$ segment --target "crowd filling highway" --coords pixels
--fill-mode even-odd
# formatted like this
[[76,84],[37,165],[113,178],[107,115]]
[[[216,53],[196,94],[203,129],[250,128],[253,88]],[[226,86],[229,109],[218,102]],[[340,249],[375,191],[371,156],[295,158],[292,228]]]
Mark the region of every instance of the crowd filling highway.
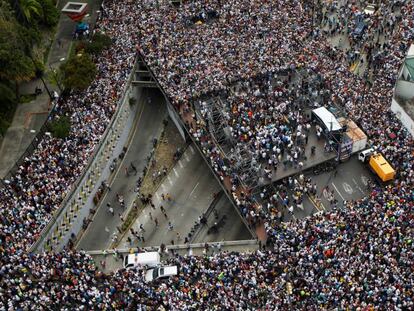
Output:
[[[394,84],[405,54],[413,39],[413,2],[381,1],[379,13],[371,22],[372,27],[361,37],[350,39],[351,47],[347,50],[331,47],[326,37],[340,33],[351,36],[348,29],[365,4],[358,2],[316,2],[313,10],[308,1],[199,0],[186,2],[178,9],[162,5],[150,7],[138,1],[105,1],[105,13],[97,28],[113,37],[114,45],[97,60],[99,75],[87,91],[75,94],[57,103],[58,115],[70,116],[72,123],[71,135],[63,140],[45,135],[38,147],[0,191],[0,310],[94,310],[213,309],[299,309],[412,310],[414,306],[413,248],[414,206],[413,139],[389,109]],[[240,191],[238,177],[211,141],[203,122],[188,122],[190,130],[222,178],[231,177],[234,197],[244,215],[255,222],[264,222],[268,237],[267,247],[251,254],[223,253],[208,257],[174,257],[169,261],[179,266],[179,275],[145,284],[141,271],[120,270],[112,274],[102,274],[86,253],[71,250],[35,254],[27,252],[83,170],[115,111],[138,50],[179,112],[191,111],[191,102],[207,94],[217,95],[238,80],[258,80],[263,84],[280,71],[318,73],[321,77],[324,102],[342,106],[369,136],[369,142],[378,148],[398,172],[394,182],[387,186],[374,186],[367,198],[350,202],[330,212],[283,224],[271,213],[255,204],[246,191]],[[239,116],[234,119],[235,131],[241,131],[257,119],[261,122],[281,109],[280,104],[293,105],[288,96],[279,100],[274,96],[275,88],[264,87],[232,102]],[[362,79],[348,71],[349,56],[356,50],[367,53],[369,65]],[[261,142],[264,129],[251,128],[242,139]],[[278,124],[277,134],[283,142],[284,124]],[[263,99],[262,92],[278,104]],[[319,20],[326,27],[321,31]]]

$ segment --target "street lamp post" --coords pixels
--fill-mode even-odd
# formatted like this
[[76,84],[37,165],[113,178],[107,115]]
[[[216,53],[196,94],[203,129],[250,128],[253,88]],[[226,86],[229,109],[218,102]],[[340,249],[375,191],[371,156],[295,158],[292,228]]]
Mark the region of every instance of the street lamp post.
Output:
[[40,79],[42,82],[49,96],[50,100],[54,100],[53,99],[52,95],[48,87],[47,86],[46,82],[44,81],[43,74],[44,74],[43,70],[39,69],[36,69],[36,77]]
[[58,87],[58,88],[60,92],[61,94],[63,90],[61,86],[61,85],[57,76],[58,75],[57,70],[53,68],[49,65],[49,67],[52,73],[53,79]]
[[52,65],[58,63],[58,62],[61,63],[66,60],[65,59],[63,56],[62,58],[58,59],[60,60],[49,64],[49,67],[51,71],[53,74],[53,79],[57,86],[61,94],[63,91],[63,89],[59,80],[58,75],[56,68],[52,67]]

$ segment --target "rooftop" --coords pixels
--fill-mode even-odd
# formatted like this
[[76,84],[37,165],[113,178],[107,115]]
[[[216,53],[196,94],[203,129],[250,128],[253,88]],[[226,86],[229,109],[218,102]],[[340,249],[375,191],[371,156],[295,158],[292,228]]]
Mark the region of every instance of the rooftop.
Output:
[[63,7],[62,12],[65,13],[81,13],[86,9],[87,5],[87,3],[77,2],[67,2],[67,4]]

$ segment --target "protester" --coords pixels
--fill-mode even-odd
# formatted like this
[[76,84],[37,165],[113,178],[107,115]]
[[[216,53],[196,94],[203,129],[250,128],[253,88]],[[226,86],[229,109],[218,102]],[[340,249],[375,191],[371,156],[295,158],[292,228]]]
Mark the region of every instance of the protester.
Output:
[[[105,1],[103,17],[97,28],[113,37],[114,45],[96,60],[99,70],[97,78],[86,92],[73,94],[57,103],[57,117],[67,114],[71,119],[71,135],[64,140],[45,135],[34,152],[0,189],[0,310],[27,310],[32,309],[73,310],[224,309],[356,309],[413,310],[414,306],[412,267],[414,255],[413,231],[414,173],[413,139],[389,109],[397,74],[405,54],[413,39],[413,3],[408,1],[382,1],[378,15],[370,17],[371,28],[360,39],[351,34],[356,12],[362,13],[364,1],[317,3],[322,26],[314,25],[311,4],[304,1],[195,0],[186,2],[178,9],[158,3],[151,6],[143,1]],[[278,148],[285,147],[290,161],[299,161],[298,148],[306,148],[307,121],[294,109],[300,97],[291,86],[300,74],[308,84],[295,87],[308,96],[303,100],[310,106],[313,92],[325,103],[342,106],[369,136],[369,142],[385,155],[397,172],[394,182],[386,187],[374,186],[369,196],[358,201],[346,202],[341,209],[282,224],[278,212],[280,205],[292,206],[281,187],[274,193],[263,191],[262,202],[256,202],[242,183],[238,170],[213,141],[206,124],[207,113],[200,119],[187,121],[189,130],[222,180],[230,179],[232,195],[242,214],[252,223],[264,223],[268,238],[267,248],[250,254],[221,252],[212,256],[173,256],[167,263],[179,265],[179,275],[147,284],[142,276],[146,271],[121,270],[109,275],[100,273],[90,257],[81,251],[45,252],[37,255],[27,252],[84,169],[116,109],[133,64],[136,48],[140,52],[183,119],[189,114],[194,118],[192,102],[206,102],[206,97],[225,98],[229,123],[239,148],[251,145],[252,158],[281,169]],[[350,34],[352,49],[368,48],[368,67],[364,79],[352,74],[347,67],[352,53],[331,46],[325,38],[340,33]],[[294,204],[300,205],[303,192],[316,192],[312,181],[300,177],[284,180],[285,186],[295,189]],[[281,85],[279,77],[282,70],[292,81]],[[289,123],[278,118],[278,113],[293,117]],[[231,86],[240,83],[239,90],[232,94]],[[319,82],[308,78],[320,74]],[[275,135],[283,142],[271,142]]]

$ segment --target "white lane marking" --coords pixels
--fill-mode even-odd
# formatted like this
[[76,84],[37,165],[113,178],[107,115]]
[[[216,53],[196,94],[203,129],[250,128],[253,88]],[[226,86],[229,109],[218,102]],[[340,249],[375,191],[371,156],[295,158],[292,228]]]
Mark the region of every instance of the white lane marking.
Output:
[[354,178],[352,179],[354,183],[355,184],[357,189],[363,194],[365,194]]
[[184,166],[181,160],[179,160],[178,163],[181,168],[184,168]]
[[190,144],[189,150],[190,148],[191,153],[193,153],[194,155],[195,152],[192,146]]
[[184,215],[184,213],[181,213],[182,218]]
[[187,162],[190,162],[190,160],[187,153],[185,153],[184,156]]
[[353,193],[353,189],[351,185],[345,182],[342,183],[343,188],[348,194],[352,194]]
[[362,175],[361,174],[361,179],[362,183],[366,186],[368,185],[368,178],[366,176]]
[[341,193],[339,191],[334,183],[332,183],[332,185],[336,191],[342,199],[343,200],[345,200]]
[[157,192],[156,194],[156,198],[157,197],[159,201],[160,197],[160,196]]
[[191,196],[198,186],[199,184],[199,182],[198,182],[193,189],[190,194],[189,197]]
[[176,169],[174,167],[173,170],[176,176],[179,177],[179,175]]
[[172,180],[170,176],[167,176],[167,178],[170,184],[172,184]]

